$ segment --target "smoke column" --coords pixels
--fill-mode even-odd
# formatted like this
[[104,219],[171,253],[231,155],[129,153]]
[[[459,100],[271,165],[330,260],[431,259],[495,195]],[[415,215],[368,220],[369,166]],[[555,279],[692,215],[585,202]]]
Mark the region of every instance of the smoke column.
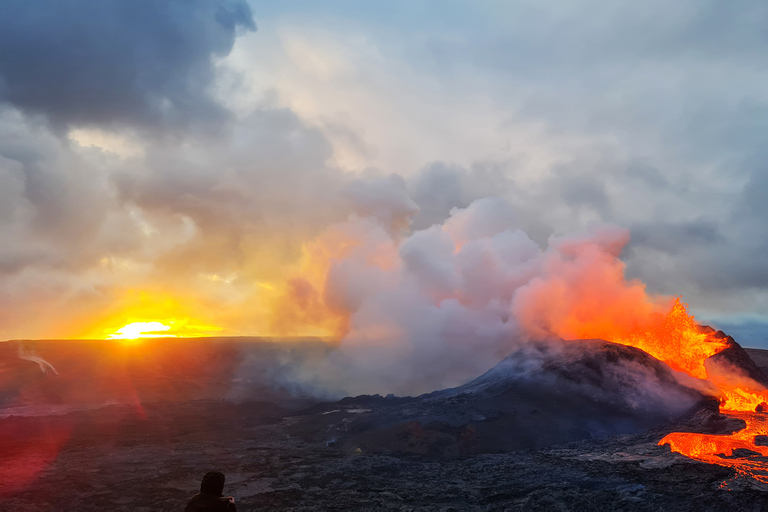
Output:
[[476,200],[463,210],[454,208],[443,223],[409,233],[409,220],[419,209],[409,198],[402,178],[392,177],[359,183],[347,193],[357,211],[344,222],[330,226],[305,247],[302,268],[290,283],[278,310],[291,312],[280,316],[280,321],[324,328],[341,338],[340,345],[323,367],[315,370],[314,379],[341,392],[414,394],[459,385],[487,370],[512,351],[532,339],[581,337],[588,330],[623,334],[642,324],[649,315],[669,308],[669,297],[649,297],[642,282],[626,280],[620,253],[629,240],[629,230],[611,225],[596,225],[584,232],[551,239],[543,249],[518,227],[517,215],[504,200],[492,197]]

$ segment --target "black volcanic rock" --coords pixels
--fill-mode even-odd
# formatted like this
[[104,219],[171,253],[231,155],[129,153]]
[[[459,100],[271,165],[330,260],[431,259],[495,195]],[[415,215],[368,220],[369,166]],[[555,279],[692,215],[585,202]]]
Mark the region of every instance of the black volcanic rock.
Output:
[[[244,404],[237,406],[198,401],[160,404],[147,408],[145,420],[136,417],[128,406],[118,406],[60,416],[27,418],[21,425],[26,440],[35,441],[66,425],[73,426],[63,447],[33,482],[23,485],[11,477],[0,481],[0,509],[12,511],[106,510],[121,512],[157,510],[180,510],[199,489],[201,475],[211,467],[226,473],[226,493],[235,496],[238,510],[415,510],[426,511],[471,510],[475,511],[596,510],[693,511],[762,510],[766,493],[746,483],[724,491],[720,484],[733,476],[733,470],[684,458],[657,444],[667,430],[583,440],[566,446],[459,458],[439,458],[372,453],[313,443],[287,435],[297,418],[292,415],[275,424],[273,415],[280,411],[266,404]],[[16,452],[0,451],[7,476],[13,477],[9,463],[30,461],[29,455],[51,456],[39,443],[14,443],[6,436],[1,444],[14,447]],[[399,441],[429,443],[432,429],[411,421]],[[0,421],[15,424],[15,418]],[[449,439],[449,431],[440,440]]]
[[758,368],[762,373],[764,377],[768,378],[768,355],[765,350],[761,349],[744,348],[744,350],[750,358],[756,364]]
[[729,435],[746,427],[746,423],[740,419],[720,413],[720,403],[718,399],[713,397],[705,397],[688,411],[688,412],[679,418],[664,426],[670,431],[708,434],[723,435]]
[[709,375],[716,378],[737,371],[739,374],[748,378],[764,388],[768,388],[768,377],[753,360],[750,356],[732,337],[727,335],[721,331],[714,332],[715,337],[727,343],[727,347],[718,353],[708,358],[704,363],[706,369]]
[[[363,396],[305,409],[301,415],[266,403],[229,404],[217,401],[191,401],[148,404],[142,409],[127,405],[75,411],[59,416],[0,419],[0,509],[18,511],[61,510],[109,510],[119,512],[146,510],[179,510],[198,489],[203,472],[215,467],[227,474],[226,494],[235,496],[239,510],[470,510],[485,511],[578,510],[709,511],[766,509],[766,485],[734,474],[732,469],[690,460],[657,443],[672,430],[724,434],[743,426],[719,413],[717,401],[706,397],[673,423],[636,434],[587,438],[557,447],[464,457],[423,457],[410,454],[462,455],[486,450],[489,437],[481,426],[495,418],[480,419],[481,415],[508,400],[525,404],[524,390],[550,397],[555,390],[562,410],[576,409],[590,398],[599,403],[613,396],[619,408],[640,411],[654,403],[653,396],[634,407],[633,381],[620,377],[626,367],[641,375],[659,375],[638,381],[652,389],[673,373],[631,350],[617,349],[603,342],[588,342],[584,354],[541,350],[538,359],[514,357],[469,385],[415,398]],[[450,417],[445,407],[454,402],[457,422],[430,421],[428,415]],[[525,431],[509,421],[506,436],[519,439]],[[26,482],[23,469],[36,468],[40,471]],[[520,421],[532,418],[518,404]],[[542,407],[538,414],[558,417]],[[766,351],[756,362],[768,360]],[[763,435],[756,444],[768,443]],[[501,413],[496,422],[507,421]]]
[[534,352],[528,351],[511,355],[480,377],[462,386],[411,398],[356,397],[314,408],[295,428],[301,434],[364,451],[387,451],[452,456],[537,448],[587,438],[638,432],[661,425],[682,415],[703,398],[702,394],[679,383],[674,372],[667,365],[638,349],[599,340],[578,340],[547,343]]

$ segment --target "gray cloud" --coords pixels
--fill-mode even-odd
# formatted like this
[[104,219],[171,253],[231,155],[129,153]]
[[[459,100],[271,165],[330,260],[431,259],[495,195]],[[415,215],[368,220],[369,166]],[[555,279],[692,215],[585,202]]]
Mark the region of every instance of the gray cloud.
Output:
[[[260,109],[230,124],[229,131],[213,139],[195,133],[175,141],[164,138],[144,141],[144,155],[127,159],[95,147],[83,147],[47,132],[45,124],[5,106],[0,117],[0,247],[0,330],[4,337],[50,335],[66,317],[86,318],[121,300],[126,289],[159,287],[166,294],[191,297],[201,274],[239,280],[232,285],[240,302],[259,279],[273,279],[301,255],[301,244],[331,223],[342,220],[347,214],[341,194],[351,180],[325,162],[333,155],[327,139],[315,128],[309,127],[289,109]],[[219,302],[232,298],[224,293]],[[246,309],[236,315],[250,316]]]
[[[255,27],[245,1],[85,1],[36,3],[11,0],[0,3],[0,188],[0,305],[7,307],[2,326],[23,325],[23,304],[57,304],[83,295],[104,301],[121,285],[94,273],[103,259],[128,260],[158,282],[171,275],[177,285],[194,281],[199,273],[230,273],[252,282],[299,258],[302,244],[352,212],[371,216],[394,201],[402,207],[393,221],[414,210],[412,231],[443,223],[453,210],[490,195],[504,198],[516,213],[519,226],[542,248],[550,238],[606,221],[630,228],[632,240],[624,254],[629,276],[643,279],[651,292],[679,294],[709,314],[760,314],[768,288],[768,173],[765,168],[768,127],[766,5],[750,1],[724,7],[712,2],[583,2],[553,6],[531,1],[355,7],[313,2],[266,8],[261,24],[277,33],[287,27],[303,36],[311,50],[316,34],[305,28],[328,26],[313,13],[362,24],[361,54],[317,50],[317,54],[294,48],[297,57],[262,48],[257,58],[293,59],[320,72],[315,83],[299,91],[280,61],[267,86],[271,100],[257,99],[235,115],[218,104],[211,93],[219,70],[212,60],[229,54],[239,34]],[[391,119],[361,119],[349,114],[343,88],[332,106],[323,111],[322,88],[337,86],[330,78],[338,67],[344,81],[387,85],[370,93],[393,107],[439,102],[442,108],[414,108],[403,133],[420,135],[407,143],[375,140],[388,132],[369,129]],[[68,127],[93,127],[135,130],[144,155],[127,158],[61,141]],[[334,139],[340,139],[363,159],[388,151],[425,156],[410,168],[389,168],[357,174],[335,169]],[[440,154],[437,138],[463,143],[442,127],[475,109],[482,113],[487,101],[496,117],[467,116],[466,133],[490,134],[493,139],[449,156]],[[340,22],[319,38],[342,39],[351,24]],[[539,133],[542,147],[527,148],[528,137],[515,138],[516,131]],[[157,127],[175,129],[182,137],[157,137]],[[220,130],[198,130],[199,123],[211,123]],[[358,65],[372,53],[370,68]],[[439,12],[422,23],[430,7]]]
[[11,0],[0,3],[0,98],[27,112],[43,114],[57,127],[96,125],[107,126],[128,124],[141,127],[186,126],[201,121],[222,120],[228,114],[212,99],[209,92],[214,76],[212,57],[228,55],[239,29],[255,30],[249,5],[242,0],[179,0],[156,2],[149,0],[84,0],[41,2]]
[[726,239],[720,232],[720,226],[706,220],[694,220],[696,221],[675,223],[660,221],[645,225],[640,223],[635,224],[632,229],[633,243],[639,245],[663,251],[669,254],[675,254],[687,247],[697,246],[710,247],[723,243]]
[[[473,83],[509,112],[508,123],[532,122],[552,138],[565,137],[570,143],[533,183],[501,193],[515,206],[532,238],[541,243],[553,232],[563,233],[595,221],[614,222],[629,228],[633,239],[625,254],[629,274],[646,282],[652,292],[679,294],[709,316],[745,311],[764,315],[764,298],[768,284],[768,265],[766,258],[768,231],[768,179],[764,164],[768,137],[765,63],[768,59],[764,24],[768,9],[761,1],[724,6],[714,2],[614,2],[609,5],[589,1],[557,6],[522,1],[490,7],[498,23],[468,24],[449,34],[437,34],[410,59],[441,63],[428,69],[437,76],[457,69],[480,80],[463,80],[455,73],[456,89]],[[511,165],[506,168],[512,182],[522,169]]]
[[490,163],[478,162],[469,169],[455,164],[437,161],[427,165],[418,172],[409,177],[408,183],[410,195],[419,207],[419,211],[413,216],[411,227],[415,230],[426,228],[435,224],[440,224],[448,218],[452,208],[466,208],[473,201],[484,197],[509,195],[512,191],[513,183],[508,175],[506,166],[501,166]]
[[[9,272],[16,272],[30,265],[42,265],[82,270],[86,254],[94,255],[117,248],[109,240],[100,236],[100,228],[106,220],[113,196],[105,180],[109,167],[120,162],[115,158],[90,159],[69,149],[68,145],[54,137],[35,121],[25,118],[12,109],[0,107],[0,175],[2,204],[0,230],[6,242],[0,252],[0,269]],[[122,240],[128,239],[131,235],[126,231]]]
[[[329,143],[317,129],[308,126],[289,109],[261,109],[231,125],[231,136],[212,140],[200,138],[189,144],[169,145],[163,141],[149,146],[142,166],[114,171],[112,178],[120,201],[127,207],[133,205],[150,215],[160,217],[187,217],[196,227],[196,235],[157,262],[163,267],[172,266],[176,272],[205,272],[238,271],[260,248],[265,249],[277,238],[285,238],[277,243],[287,244],[280,250],[294,256],[300,252],[300,237],[312,235],[330,222],[341,219],[346,214],[332,204],[341,199],[341,192],[348,182],[339,171],[325,164],[332,154]],[[295,246],[291,247],[286,240],[293,238]]]

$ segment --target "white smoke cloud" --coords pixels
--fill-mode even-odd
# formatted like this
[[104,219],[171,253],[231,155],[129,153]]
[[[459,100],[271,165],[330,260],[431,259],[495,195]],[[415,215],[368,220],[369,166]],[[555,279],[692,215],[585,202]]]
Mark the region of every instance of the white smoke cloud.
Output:
[[[392,230],[392,219],[414,213],[406,200],[392,201],[392,184],[398,181],[393,178],[356,187],[366,192],[367,204],[378,205],[333,226],[306,248],[313,267],[327,270],[312,282],[330,314],[347,315],[347,329],[337,350],[313,377],[325,385],[345,393],[381,393],[414,394],[459,385],[487,370],[531,337],[552,337],[551,322],[566,320],[583,298],[598,302],[591,305],[611,311],[611,301],[644,315],[652,305],[641,283],[625,281],[619,254],[629,238],[626,230],[615,226],[597,225],[587,232],[552,239],[544,250],[517,227],[517,217],[506,201],[491,197],[474,201],[465,209],[454,208],[445,222],[404,235]],[[619,323],[634,313],[630,311],[616,316]],[[376,196],[377,184],[384,193]]]

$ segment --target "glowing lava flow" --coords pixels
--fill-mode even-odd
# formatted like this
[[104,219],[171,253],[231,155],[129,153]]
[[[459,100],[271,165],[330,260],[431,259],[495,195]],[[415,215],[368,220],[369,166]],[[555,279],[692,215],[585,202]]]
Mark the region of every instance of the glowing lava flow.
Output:
[[[760,482],[768,484],[768,458],[768,446],[756,444],[760,436],[768,436],[768,415],[761,412],[750,412],[721,409],[723,413],[729,416],[743,420],[747,426],[743,429],[730,435],[716,435],[676,432],[666,436],[657,444],[661,445],[668,444],[672,450],[693,459],[732,468],[736,471],[737,475],[751,477]],[[763,437],[765,441],[768,437]]]
[[667,435],[660,441],[659,445],[669,444],[672,450],[690,458],[735,469],[738,475],[751,477],[763,483],[768,483],[768,460],[761,457],[768,457],[768,443],[757,445],[760,436],[768,436],[768,391],[754,389],[757,383],[744,384],[744,378],[738,375],[726,376],[709,376],[704,364],[705,360],[728,347],[729,343],[702,330],[678,298],[673,305],[668,315],[661,320],[657,318],[644,333],[635,333],[617,342],[640,348],[674,368],[697,378],[710,380],[722,393],[720,408],[722,413],[746,422],[746,428],[729,435],[714,435],[678,432]]
[[[768,408],[768,390],[751,389],[743,384],[737,384],[718,378],[714,382],[723,393],[725,398],[720,403],[720,413],[746,422],[745,428],[729,435],[718,435],[676,432],[665,436],[658,445],[668,444],[672,450],[693,459],[734,469],[738,476],[748,476],[764,484],[768,484]],[[736,375],[733,380],[739,379]]]
[[768,391],[760,384],[738,373],[738,368],[710,375],[704,363],[710,357],[731,346],[730,341],[700,327],[688,312],[685,304],[676,299],[667,315],[655,313],[647,324],[637,327],[629,333],[607,333],[603,325],[585,325],[585,332],[579,333],[582,338],[599,337],[641,349],[677,370],[699,379],[706,379],[720,390],[720,413],[746,422],[746,428],[729,435],[717,435],[677,432],[665,436],[658,444],[669,444],[672,450],[693,459],[732,468],[741,476],[749,476],[762,483],[768,484]]

